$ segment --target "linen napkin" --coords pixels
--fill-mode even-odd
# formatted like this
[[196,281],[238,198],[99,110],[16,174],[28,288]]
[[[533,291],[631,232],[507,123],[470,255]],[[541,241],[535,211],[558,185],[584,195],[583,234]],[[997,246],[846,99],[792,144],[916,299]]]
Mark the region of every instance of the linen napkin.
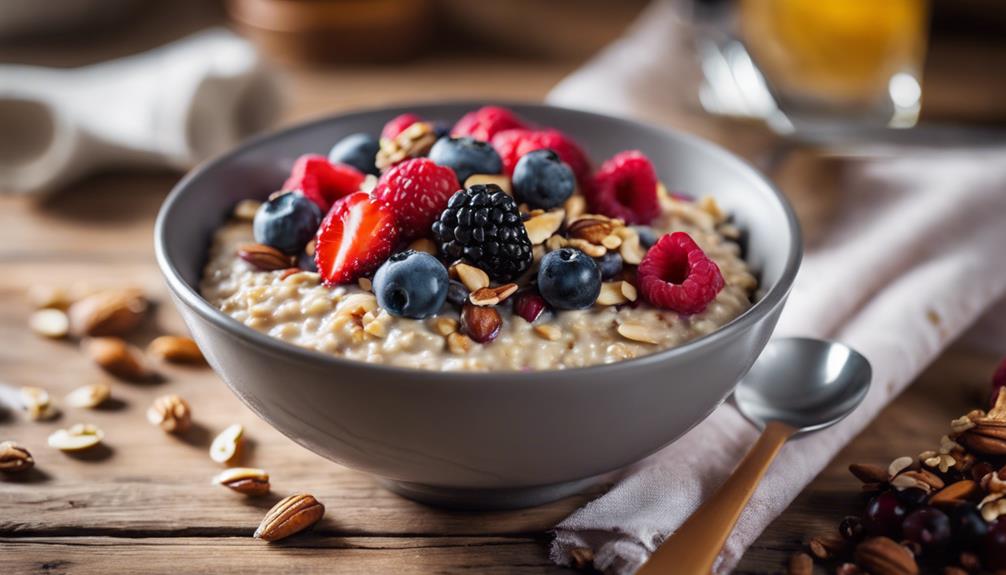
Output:
[[[863,405],[832,429],[796,438],[785,446],[744,512],[714,570],[718,573],[730,572],[748,546],[846,444],[950,342],[1006,294],[1006,147],[995,149],[943,151],[913,150],[892,158],[864,160],[844,170],[834,190],[833,206],[806,255],[776,334],[832,338],[847,343],[865,355],[874,367],[874,383]],[[755,430],[729,402],[671,446],[620,473],[611,489],[557,525],[551,555],[558,564],[570,564],[572,549],[590,548],[595,568],[620,575],[634,572],[664,538],[671,534],[722,483],[758,436]],[[680,44],[668,35],[674,15],[668,3],[659,2],[650,8],[626,36],[558,86],[548,98],[552,103],[644,117],[665,114],[682,68],[668,58]]]
[[75,69],[56,69],[17,65],[0,65],[0,113],[6,118],[2,137],[19,142],[19,154],[0,154],[0,193],[41,193],[55,189],[89,173],[103,169],[141,166],[184,169],[230,148],[245,137],[270,125],[279,113],[278,87],[249,43],[223,28],[207,30],[142,54]]

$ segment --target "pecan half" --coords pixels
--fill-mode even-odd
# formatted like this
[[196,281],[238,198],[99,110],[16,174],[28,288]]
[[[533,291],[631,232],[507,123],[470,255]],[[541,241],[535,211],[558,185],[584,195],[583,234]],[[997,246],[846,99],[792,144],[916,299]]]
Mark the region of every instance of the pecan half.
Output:
[[225,470],[219,474],[214,478],[214,482],[242,494],[250,496],[262,496],[268,494],[270,490],[270,482],[268,473],[262,469],[252,468],[237,467]]
[[866,540],[857,546],[854,554],[856,562],[862,569],[873,575],[916,575],[920,572],[918,566],[911,552],[888,537],[875,537]]
[[28,450],[12,441],[4,441],[0,443],[0,472],[7,473],[19,473],[26,472],[34,466],[34,460]]
[[975,422],[974,426],[961,434],[956,440],[968,449],[978,454],[996,456],[1006,455],[1006,421],[999,421],[986,418],[982,418]]
[[152,425],[156,425],[166,432],[171,433],[182,433],[189,429],[191,422],[191,411],[188,403],[178,395],[171,394],[157,398],[147,411],[147,419]]
[[308,494],[296,494],[285,498],[277,503],[266,515],[254,533],[254,537],[270,542],[278,541],[311,527],[323,517],[325,509],[324,505]]
[[474,341],[480,343],[487,343],[493,341],[499,334],[502,324],[502,318],[497,310],[493,307],[485,307],[466,303],[462,309],[460,326],[462,332],[466,334]]

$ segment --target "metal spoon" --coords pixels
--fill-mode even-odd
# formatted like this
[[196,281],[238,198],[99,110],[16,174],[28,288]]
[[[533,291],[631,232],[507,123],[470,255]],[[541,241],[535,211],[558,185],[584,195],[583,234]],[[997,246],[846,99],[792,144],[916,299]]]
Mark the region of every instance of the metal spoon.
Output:
[[859,353],[840,343],[801,338],[783,338],[771,341],[748,374],[742,379],[734,393],[735,402],[743,415],[762,430],[762,434],[734,472],[712,497],[707,501],[670,537],[658,548],[636,575],[707,575],[742,511],[783,444],[795,434],[822,429],[841,420],[859,405],[868,391],[872,374],[869,362]]

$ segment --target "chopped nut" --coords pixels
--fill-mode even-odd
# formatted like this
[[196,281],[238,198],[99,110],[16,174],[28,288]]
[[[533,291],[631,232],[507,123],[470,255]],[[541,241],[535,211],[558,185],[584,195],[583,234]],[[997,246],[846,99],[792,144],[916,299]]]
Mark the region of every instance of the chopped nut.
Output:
[[484,271],[467,263],[459,262],[451,267],[451,270],[470,292],[474,292],[479,289],[489,287],[490,281],[488,274]]
[[813,571],[813,561],[811,557],[804,553],[801,552],[791,555],[788,565],[788,575],[812,575]]
[[167,433],[183,433],[191,426],[191,411],[188,403],[178,395],[171,394],[157,398],[147,411],[147,418],[150,423],[159,427]]
[[937,476],[925,470],[917,471],[906,471],[899,474],[890,481],[891,486],[900,491],[911,488],[919,489],[927,493],[944,488],[944,482]]
[[483,288],[474,291],[469,295],[469,299],[472,304],[479,306],[493,306],[505,300],[517,291],[518,287],[516,283],[510,283],[499,286]]
[[458,355],[463,355],[468,353],[473,344],[472,340],[466,335],[456,332],[452,332],[446,336],[448,350],[452,353]]
[[20,399],[23,408],[30,419],[36,421],[41,421],[53,419],[59,412],[53,404],[47,391],[41,388],[32,386],[25,386],[20,388]]
[[395,164],[407,159],[426,155],[438,139],[433,125],[427,122],[416,122],[391,139],[381,138],[379,142],[380,147],[375,161],[377,168],[383,172]]
[[565,217],[565,210],[558,209],[543,213],[530,218],[524,222],[525,228],[532,245],[537,245],[542,244],[550,237],[558,231],[562,224]]
[[242,494],[250,496],[262,496],[268,494],[270,490],[270,479],[268,473],[261,469],[240,467],[226,469],[214,478],[214,482]]
[[902,456],[892,461],[888,468],[888,476],[892,478],[896,476],[904,470],[910,467],[914,462],[914,458],[907,456]]
[[617,332],[625,338],[630,340],[644,343],[655,344],[659,343],[661,340],[658,332],[652,328],[638,324],[630,323],[624,323],[617,326]]
[[637,294],[636,288],[626,281],[602,282],[601,290],[595,304],[605,306],[620,305],[636,300]]
[[28,450],[12,441],[4,441],[0,443],[0,472],[12,474],[25,472],[31,469],[34,465],[34,460]]
[[79,451],[91,448],[101,443],[104,437],[104,433],[97,427],[91,424],[76,424],[66,429],[60,429],[50,435],[48,439],[49,446],[62,451]]
[[409,249],[419,252],[426,253],[435,256],[437,255],[438,251],[437,245],[433,241],[428,238],[421,238],[414,241],[409,245]]
[[111,374],[126,380],[142,380],[150,377],[151,373],[146,364],[141,352],[121,339],[113,337],[98,337],[85,340],[82,344],[85,352],[98,365]]
[[1006,493],[1006,481],[1003,480],[999,472],[993,472],[984,476],[981,480],[981,486],[987,494]]
[[235,219],[243,221],[254,221],[255,216],[262,204],[260,201],[251,199],[244,199],[237,203],[234,208],[232,214]]
[[548,238],[545,243],[545,247],[548,252],[555,251],[562,248],[567,246],[567,239],[560,235],[556,234]]
[[97,383],[79,387],[67,394],[64,400],[67,405],[78,408],[93,408],[98,406],[108,399],[111,393],[111,389],[109,385],[104,383]]
[[704,196],[697,203],[697,207],[712,216],[713,220],[718,223],[725,221],[726,217],[725,213],[722,211],[714,197],[710,196]]
[[205,362],[203,355],[195,341],[187,337],[166,335],[155,338],[148,346],[147,351],[151,355],[172,363],[201,364]]
[[482,185],[493,184],[498,186],[508,195],[513,196],[511,180],[508,176],[500,174],[473,174],[467,178],[463,184],[466,189],[474,185]]
[[360,277],[357,281],[359,288],[365,291],[372,292],[372,280],[368,278],[364,277]]
[[976,413],[972,411],[972,413],[956,419],[951,422],[951,429],[954,434],[960,434],[974,427],[975,425],[971,415]]
[[270,509],[254,533],[254,537],[270,542],[278,541],[311,527],[323,517],[326,507],[309,494],[295,494],[283,499]]
[[97,337],[122,335],[137,327],[144,318],[148,307],[148,302],[138,290],[108,290],[89,295],[70,306],[68,313],[71,333],[80,336],[92,336]]
[[268,245],[253,243],[249,243],[239,246],[238,251],[238,256],[256,268],[262,271],[274,271],[288,268],[293,265],[293,258]]
[[31,315],[29,319],[29,327],[36,333],[42,336],[53,339],[60,339],[66,337],[69,332],[70,324],[68,316],[62,310],[53,308],[39,309]]
[[442,336],[447,336],[457,331],[458,321],[452,318],[440,316],[433,320],[433,328],[435,332]]
[[562,332],[560,328],[552,324],[543,324],[541,325],[537,325],[532,328],[535,333],[544,339],[551,341],[555,341],[561,338]]
[[212,460],[221,463],[228,463],[237,459],[243,439],[244,430],[242,425],[238,424],[232,424],[220,433],[213,441],[210,448],[210,456]]
[[987,496],[979,502],[978,506],[982,516],[987,522],[994,522],[1002,515],[1006,514],[1006,499],[1004,499],[1004,493],[994,493]]

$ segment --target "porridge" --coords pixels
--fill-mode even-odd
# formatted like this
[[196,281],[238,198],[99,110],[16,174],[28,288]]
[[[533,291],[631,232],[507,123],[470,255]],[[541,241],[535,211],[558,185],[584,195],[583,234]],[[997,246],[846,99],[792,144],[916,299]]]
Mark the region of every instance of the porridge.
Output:
[[432,124],[407,114],[391,120],[378,139],[364,134],[351,135],[336,145],[328,156],[300,157],[283,188],[263,204],[243,201],[213,239],[200,288],[207,301],[251,328],[293,344],[360,361],[433,370],[463,371],[560,369],[616,362],[673,347],[714,331],[748,309],[758,283],[741,256],[739,233],[712,198],[695,199],[666,192],[645,155],[636,151],[623,152],[603,163],[595,174],[578,146],[558,131],[527,127],[508,110],[489,106],[466,115],[444,136]]

